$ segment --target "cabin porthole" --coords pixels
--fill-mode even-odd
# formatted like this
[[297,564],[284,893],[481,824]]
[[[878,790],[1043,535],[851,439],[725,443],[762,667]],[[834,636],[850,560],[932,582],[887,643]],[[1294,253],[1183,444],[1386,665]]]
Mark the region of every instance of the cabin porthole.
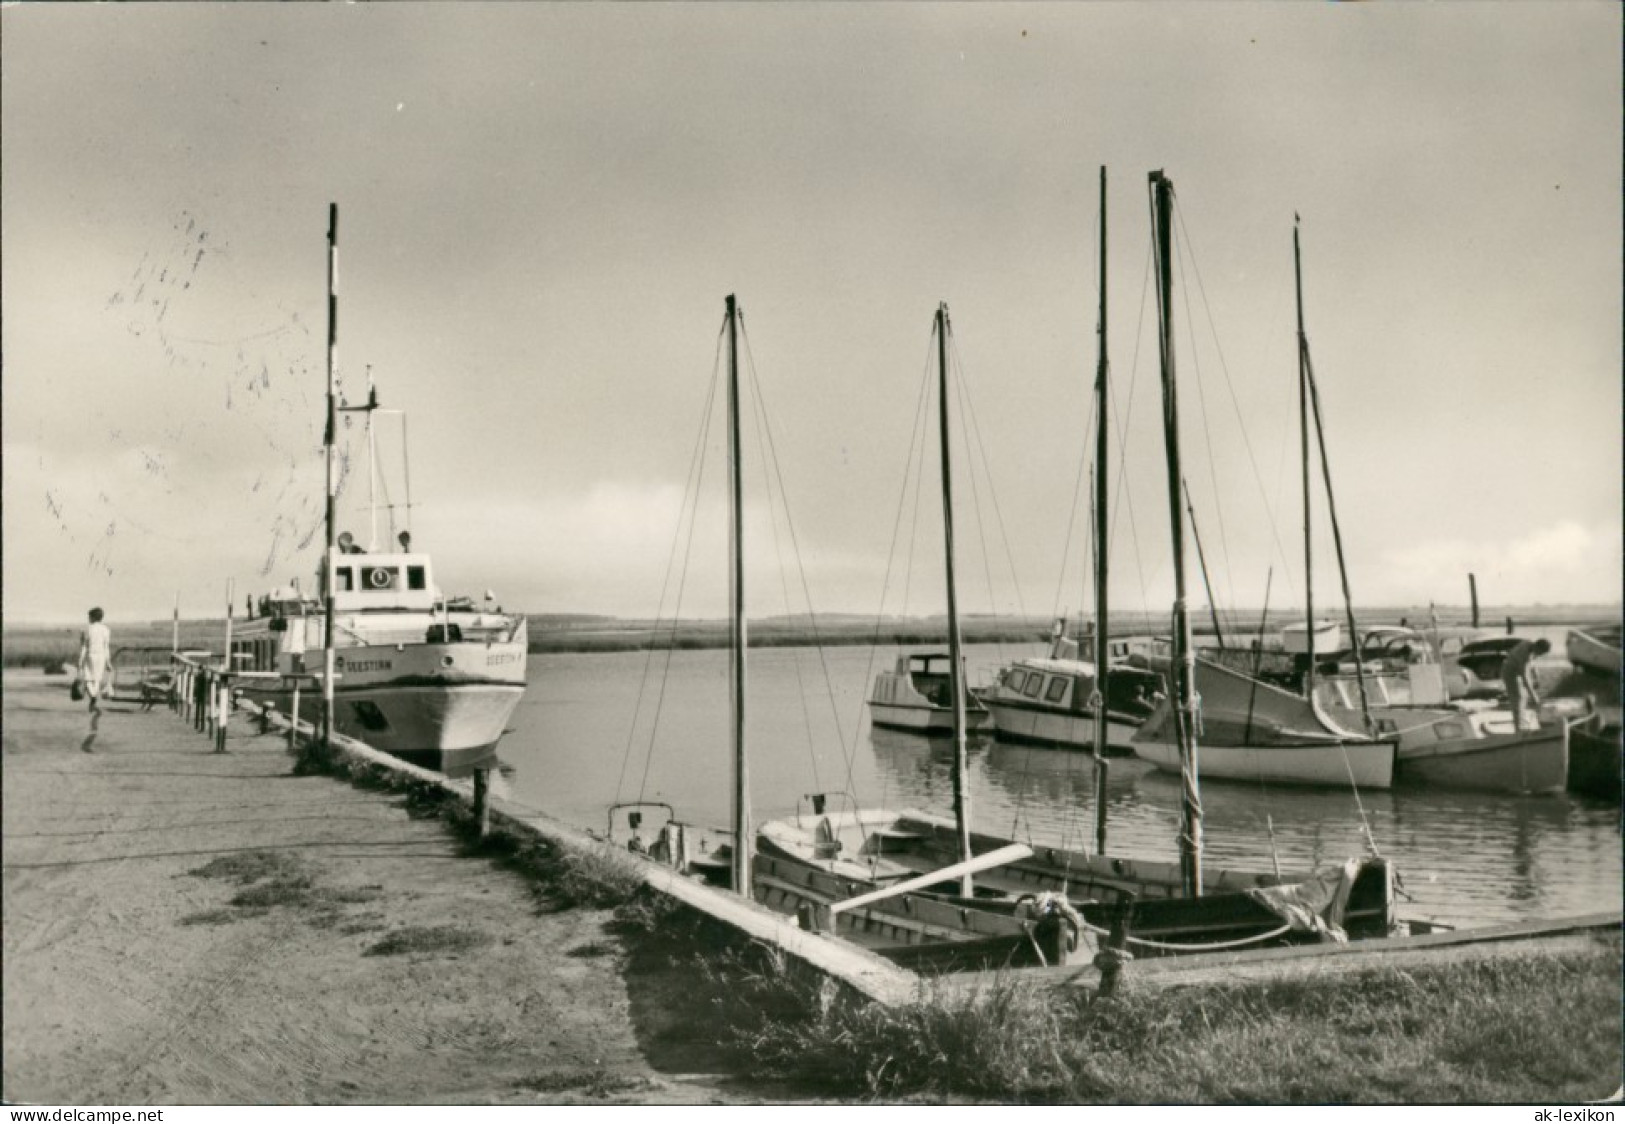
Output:
[[453,666],[454,658],[449,655],[443,655],[441,658],[441,666],[448,668]]

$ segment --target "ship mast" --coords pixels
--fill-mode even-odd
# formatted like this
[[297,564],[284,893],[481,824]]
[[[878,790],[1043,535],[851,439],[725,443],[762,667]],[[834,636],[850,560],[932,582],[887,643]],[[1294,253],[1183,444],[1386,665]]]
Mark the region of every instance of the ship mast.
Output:
[[747,634],[744,597],[742,477],[737,329],[740,315],[734,294],[726,297],[729,356],[728,410],[729,414],[730,545],[731,561],[730,579],[732,734],[733,758],[732,811],[733,836],[732,879],[735,892],[748,898],[752,895],[751,838],[745,732]]
[[326,458],[326,493],[325,508],[326,540],[322,579],[324,606],[323,743],[325,749],[330,749],[334,726],[334,694],[336,617],[335,606],[336,506],[337,484],[336,461],[336,431],[338,410],[336,378],[337,350],[337,321],[338,205],[331,202],[329,231],[326,376],[327,382],[326,422],[324,442]]
[[[938,346],[939,370],[939,434],[944,531],[945,566],[953,732],[953,795],[959,862],[971,860],[969,792],[965,689],[961,634],[957,608],[951,472],[947,347],[946,340],[949,328],[947,303],[940,303],[937,311],[935,328]],[[971,874],[961,876],[961,893],[968,898],[973,892]]]
[[1108,519],[1107,507],[1108,437],[1108,395],[1109,365],[1107,343],[1107,169],[1103,165],[1100,170],[1098,353],[1096,379],[1096,452],[1094,473],[1095,611],[1096,615],[1094,688],[1089,702],[1094,714],[1096,837],[1097,852],[1106,852],[1106,797],[1108,726],[1105,687],[1109,655],[1108,618]]
[[1172,222],[1173,185],[1160,170],[1150,174],[1153,231],[1156,241],[1157,288],[1160,322],[1161,375],[1175,594],[1173,609],[1173,658],[1171,662],[1172,715],[1181,759],[1182,795],[1180,850],[1184,896],[1195,898],[1201,895],[1202,817],[1199,787],[1199,758],[1196,732],[1195,659],[1186,596],[1184,552],[1185,522],[1181,502],[1182,471],[1180,457],[1173,329],[1172,281]]

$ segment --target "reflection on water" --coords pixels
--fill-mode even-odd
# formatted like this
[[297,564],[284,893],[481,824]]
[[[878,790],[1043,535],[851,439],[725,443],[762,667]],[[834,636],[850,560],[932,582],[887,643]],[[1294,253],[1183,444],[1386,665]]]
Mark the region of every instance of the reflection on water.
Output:
[[[1407,789],[1376,793],[1212,783],[1202,790],[1206,861],[1212,866],[1294,870],[1362,853],[1368,836],[1394,863],[1411,898],[1403,912],[1474,924],[1618,909],[1621,901],[1620,809],[1566,796],[1522,797]],[[500,750],[515,797],[583,827],[601,829],[606,807],[618,799],[667,800],[688,820],[727,822],[730,745],[727,653],[709,650],[649,658],[645,653],[532,656],[530,686]],[[951,740],[869,728],[862,712],[868,679],[896,655],[853,649],[772,649],[752,653],[747,717],[752,799],[758,820],[793,810],[798,799],[814,791],[850,791],[860,804],[952,812]],[[976,829],[1043,844],[1093,848],[1095,796],[1094,759],[1084,754],[1005,744],[981,735],[969,742],[971,814]],[[1127,757],[1108,762],[1108,851],[1176,861],[1180,779]],[[967,649],[973,682],[999,663],[1000,651],[980,644]],[[655,670],[640,695],[646,664]]]

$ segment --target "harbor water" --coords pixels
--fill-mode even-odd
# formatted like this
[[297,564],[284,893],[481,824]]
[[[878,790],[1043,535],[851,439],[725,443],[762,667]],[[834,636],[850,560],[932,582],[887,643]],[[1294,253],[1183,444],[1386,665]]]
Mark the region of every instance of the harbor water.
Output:
[[[1401,873],[1401,915],[1430,917],[1464,926],[1552,918],[1620,908],[1622,892],[1620,808],[1569,794],[1522,796],[1403,787],[1388,791],[1305,789],[1209,780],[1201,786],[1208,865],[1293,872],[1378,849]],[[728,652],[698,651],[531,655],[528,690],[500,747],[504,785],[515,798],[583,828],[603,831],[611,803],[637,800],[669,802],[683,820],[727,826],[731,763]],[[792,811],[813,792],[845,793],[858,805],[952,813],[951,740],[872,729],[863,702],[874,673],[895,661],[896,648],[753,649],[746,695],[749,789],[756,822]],[[1083,753],[1010,745],[979,735],[969,745],[971,816],[976,829],[1042,845],[1094,849],[1095,789],[1093,758]],[[1180,800],[1179,779],[1134,758],[1112,759],[1106,791],[1109,854],[1176,861]],[[1003,661],[1037,651],[1013,645],[969,645],[970,683],[983,683]]]

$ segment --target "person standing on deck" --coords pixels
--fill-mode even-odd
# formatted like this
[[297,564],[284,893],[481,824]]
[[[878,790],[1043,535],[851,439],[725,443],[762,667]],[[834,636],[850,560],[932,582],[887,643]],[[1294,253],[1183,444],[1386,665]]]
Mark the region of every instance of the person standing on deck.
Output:
[[103,610],[98,607],[90,610],[88,615],[89,625],[82,635],[78,663],[79,672],[89,699],[89,711],[99,710],[99,699],[106,689],[111,653],[111,637],[109,627],[103,623]]
[[1502,665],[1501,676],[1507,699],[1507,704],[1513,714],[1515,730],[1524,729],[1525,704],[1534,711],[1534,725],[1538,729],[1540,700],[1533,676],[1532,665],[1535,658],[1550,651],[1550,642],[1544,639],[1521,641],[1508,650]]

